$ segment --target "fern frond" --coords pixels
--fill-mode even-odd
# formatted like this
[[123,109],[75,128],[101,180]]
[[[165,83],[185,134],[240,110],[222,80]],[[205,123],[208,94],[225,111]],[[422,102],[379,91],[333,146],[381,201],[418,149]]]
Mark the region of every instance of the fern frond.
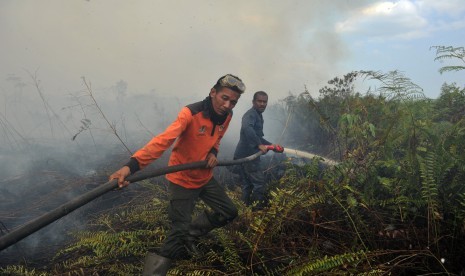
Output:
[[333,269],[344,265],[347,266],[355,264],[366,256],[364,251],[360,251],[356,252],[352,252],[334,256],[330,257],[325,256],[324,258],[312,261],[309,262],[297,268],[290,271],[287,275],[315,275],[324,272],[329,272]]
[[441,74],[445,72],[458,71],[465,70],[465,66],[444,66],[439,69],[439,71]]
[[433,46],[429,48],[431,49],[432,48],[436,49],[436,58],[433,60],[439,60],[450,59],[454,58],[461,59],[463,60],[465,56],[465,48],[463,47],[443,46]]
[[29,269],[23,266],[19,265],[11,265],[13,266],[8,266],[4,268],[0,266],[0,274],[2,275],[21,276],[46,276],[51,275],[51,274],[44,272],[37,271],[34,269]]
[[[437,61],[442,61],[448,59],[461,60],[459,61],[465,62],[465,48],[463,47],[441,46],[434,46],[429,49],[433,48],[436,49],[436,56],[434,60]],[[456,71],[465,70],[465,66],[452,65],[450,66],[445,66],[440,68],[439,71],[441,74],[445,72]]]
[[436,239],[439,234],[438,225],[438,221],[442,219],[442,215],[439,209],[439,205],[438,194],[439,196],[437,179],[435,173],[437,168],[436,159],[436,155],[434,151],[429,151],[425,159],[420,159],[420,173],[422,180],[421,194],[427,206],[428,228],[428,241],[430,241],[430,234]]
[[222,256],[224,264],[228,272],[239,272],[244,270],[243,264],[231,235],[223,231],[218,231],[218,236],[219,240],[223,247],[223,252]]

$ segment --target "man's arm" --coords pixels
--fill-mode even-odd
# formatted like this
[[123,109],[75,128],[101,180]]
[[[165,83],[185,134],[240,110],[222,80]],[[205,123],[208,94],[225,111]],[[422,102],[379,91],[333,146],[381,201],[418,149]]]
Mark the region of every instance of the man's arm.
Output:
[[274,144],[270,142],[265,139],[266,138],[261,137],[261,144],[266,145],[271,145]]
[[[135,167],[135,169],[142,169],[144,168],[153,161],[159,158],[163,153],[167,149],[172,145],[178,136],[184,131],[191,120],[192,116],[190,110],[185,107],[181,111],[178,115],[177,119],[170,125],[169,125],[165,131],[155,137],[150,141],[143,147],[136,152],[131,158],[136,160],[139,168]],[[136,171],[131,170],[131,174]]]
[[253,147],[258,149],[264,153],[268,152],[266,145],[270,145],[273,144],[262,137],[258,136],[255,131],[254,126],[256,122],[259,118],[253,113],[247,113],[243,116],[242,121],[242,125],[241,127],[245,135],[247,140],[251,145]]
[[241,130],[242,130],[247,140],[250,144],[252,146],[256,148],[258,148],[258,146],[262,144],[261,138],[256,134],[254,127],[255,123],[257,119],[252,112],[247,112],[242,118]]
[[118,183],[119,187],[127,186],[129,183],[124,179],[129,175],[139,170],[144,168],[153,161],[159,158],[165,150],[169,148],[180,134],[185,130],[192,117],[190,110],[187,108],[183,108],[174,122],[163,132],[155,137],[135,153],[133,155],[128,163],[110,176],[109,179],[118,179]]

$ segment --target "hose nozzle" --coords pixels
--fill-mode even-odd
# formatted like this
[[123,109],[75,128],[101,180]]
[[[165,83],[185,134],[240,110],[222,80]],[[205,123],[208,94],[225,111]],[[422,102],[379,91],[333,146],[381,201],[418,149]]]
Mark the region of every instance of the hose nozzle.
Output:
[[282,146],[278,145],[267,145],[266,148],[267,146],[267,150],[273,150],[275,152],[281,153],[285,150],[284,149]]

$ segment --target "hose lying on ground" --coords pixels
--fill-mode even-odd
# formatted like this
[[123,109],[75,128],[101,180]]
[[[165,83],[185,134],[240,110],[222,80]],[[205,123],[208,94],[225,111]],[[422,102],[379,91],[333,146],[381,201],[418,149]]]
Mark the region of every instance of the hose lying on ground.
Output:
[[[119,187],[118,186],[117,180],[113,179],[82,195],[73,199],[70,201],[19,227],[8,233],[0,238],[0,251],[14,244],[56,220],[64,216],[104,194]],[[131,183],[158,176],[179,171],[192,169],[205,168],[207,164],[207,160],[189,163],[148,170],[143,170],[127,177],[126,180]],[[219,161],[217,166],[230,166],[252,161],[264,153],[260,151],[252,155],[244,158],[233,160]],[[319,156],[302,151],[285,148],[283,152],[301,157],[312,159]],[[334,165],[338,162],[328,159],[323,159],[322,162],[328,165]]]
[[[33,220],[17,228],[0,238],[0,251],[12,245],[42,228],[56,220],[64,216],[102,195],[119,187],[116,179],[113,179],[82,195]],[[207,164],[207,160],[189,163],[149,170],[143,170],[127,177],[126,179],[131,183],[158,176],[179,171],[192,169],[205,168]],[[234,160],[220,161],[218,162],[217,166],[227,166],[239,164],[252,161],[264,153],[260,151],[250,156],[243,158]]]

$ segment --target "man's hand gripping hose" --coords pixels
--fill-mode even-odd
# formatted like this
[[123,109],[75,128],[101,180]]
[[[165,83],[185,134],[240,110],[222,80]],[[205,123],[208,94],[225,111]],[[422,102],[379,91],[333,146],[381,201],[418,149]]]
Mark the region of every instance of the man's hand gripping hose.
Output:
[[271,150],[278,153],[282,153],[284,152],[284,148],[280,145],[276,145],[274,144],[272,145],[268,145],[266,146],[267,150]]

